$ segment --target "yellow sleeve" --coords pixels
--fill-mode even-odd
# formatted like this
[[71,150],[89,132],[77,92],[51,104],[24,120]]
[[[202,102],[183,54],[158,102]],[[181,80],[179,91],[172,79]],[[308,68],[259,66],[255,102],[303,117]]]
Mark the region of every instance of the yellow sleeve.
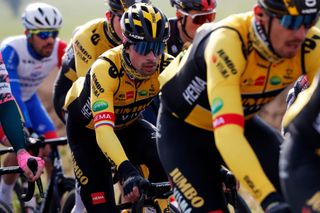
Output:
[[217,33],[213,32],[207,45],[205,52],[205,57],[207,68],[207,82],[208,96],[211,109],[214,134],[216,145],[224,160],[231,170],[241,182],[255,197],[260,202],[271,192],[275,191],[273,186],[266,176],[255,154],[244,135],[244,117],[242,107],[240,85],[240,77],[246,66],[246,61],[242,49],[242,43],[238,35],[235,31],[226,29],[219,29]]
[[91,98],[91,107],[93,115],[97,142],[100,148],[105,154],[109,159],[112,162],[118,167],[122,162],[128,159],[123,149],[121,144],[114,131],[114,124],[115,120],[114,111],[114,105],[113,96],[117,86],[118,86],[119,80],[115,78],[110,77],[107,71],[105,70],[109,70],[110,66],[109,62],[102,60],[97,60],[93,65],[90,72],[91,80],[91,90],[90,94]]
[[319,58],[320,52],[320,30],[316,27],[312,27],[308,32],[307,37],[302,48],[304,48],[303,53],[304,61],[305,71],[310,82],[312,82],[313,79],[317,72],[319,71],[320,67],[320,62]]

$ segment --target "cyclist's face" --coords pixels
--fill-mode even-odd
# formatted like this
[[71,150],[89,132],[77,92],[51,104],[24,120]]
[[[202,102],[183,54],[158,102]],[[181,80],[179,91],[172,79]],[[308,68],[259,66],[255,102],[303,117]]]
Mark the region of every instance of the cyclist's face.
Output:
[[121,16],[114,16],[113,21],[113,27],[118,37],[121,38],[121,41],[123,37],[121,28],[120,23]]
[[272,21],[270,35],[270,40],[275,51],[279,55],[284,58],[291,58],[295,56],[298,52],[300,48],[306,37],[306,35],[309,29],[302,26],[298,29],[294,30],[287,29],[282,26],[278,18],[273,18]]
[[32,34],[28,40],[31,44],[31,45],[36,53],[43,57],[49,57],[52,53],[54,47],[55,39],[56,38],[51,37],[45,38],[47,39],[41,38],[37,35],[36,34]]
[[[212,22],[215,20],[215,13],[211,14],[206,14],[202,16],[201,14],[205,13],[201,11],[191,10],[192,11],[188,11],[188,13],[184,14],[185,15],[181,14],[183,17],[182,21],[184,22],[185,21],[185,28],[187,32],[189,37],[193,39],[195,35],[196,31],[202,24]],[[200,20],[202,21],[197,21]],[[184,20],[186,19],[186,21]],[[179,11],[178,12],[179,14]],[[186,15],[187,14],[189,15]]]
[[151,51],[145,55],[142,55],[135,51],[132,44],[130,46],[127,51],[127,52],[129,55],[130,60],[133,67],[142,74],[148,76],[150,76],[155,73],[156,70],[160,59],[161,55],[157,56]]

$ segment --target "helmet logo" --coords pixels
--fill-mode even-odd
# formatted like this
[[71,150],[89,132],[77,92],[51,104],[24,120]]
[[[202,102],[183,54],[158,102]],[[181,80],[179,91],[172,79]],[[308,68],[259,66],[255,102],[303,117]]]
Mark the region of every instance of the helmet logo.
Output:
[[294,2],[291,0],[284,0],[285,5],[286,3],[287,9],[290,15],[299,15],[299,13],[297,7],[296,7]]
[[315,0],[305,0],[305,2],[306,6],[311,7],[317,6],[316,5],[317,1]]

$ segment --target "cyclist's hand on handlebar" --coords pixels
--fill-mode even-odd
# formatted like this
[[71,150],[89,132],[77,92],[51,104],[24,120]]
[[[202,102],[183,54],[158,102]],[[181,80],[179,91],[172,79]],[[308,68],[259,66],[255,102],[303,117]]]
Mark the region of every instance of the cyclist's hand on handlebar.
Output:
[[124,181],[123,185],[124,197],[124,198],[130,202],[134,202],[138,200],[139,200],[140,196],[140,190],[139,186],[145,181],[147,181],[142,176],[138,175],[139,176],[134,176],[130,177]]
[[[23,170],[25,174],[29,181],[34,181],[38,179],[43,171],[44,167],[44,162],[41,158],[32,156],[24,149],[20,149],[17,153],[17,159],[19,167]],[[29,158],[33,158],[37,160],[38,166],[37,171],[35,175],[33,173],[30,169],[27,164]]]
[[137,169],[128,161],[124,161],[119,167],[118,170],[119,178],[120,182],[123,186],[124,195],[125,199],[131,202],[137,201],[140,198],[139,185],[140,187],[142,182],[146,181],[139,173]]

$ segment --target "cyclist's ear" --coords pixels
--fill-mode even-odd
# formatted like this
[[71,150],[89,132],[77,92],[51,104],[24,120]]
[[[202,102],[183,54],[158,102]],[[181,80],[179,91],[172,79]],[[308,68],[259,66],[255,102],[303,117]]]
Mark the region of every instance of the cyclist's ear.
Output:
[[266,13],[262,7],[257,4],[256,4],[253,9],[254,14],[256,21],[262,25],[266,25],[268,22],[268,17]]
[[111,22],[112,16],[111,11],[106,11],[105,16],[109,24]]
[[256,18],[262,18],[264,15],[264,11],[262,7],[260,5],[256,4],[253,9],[254,14]]

